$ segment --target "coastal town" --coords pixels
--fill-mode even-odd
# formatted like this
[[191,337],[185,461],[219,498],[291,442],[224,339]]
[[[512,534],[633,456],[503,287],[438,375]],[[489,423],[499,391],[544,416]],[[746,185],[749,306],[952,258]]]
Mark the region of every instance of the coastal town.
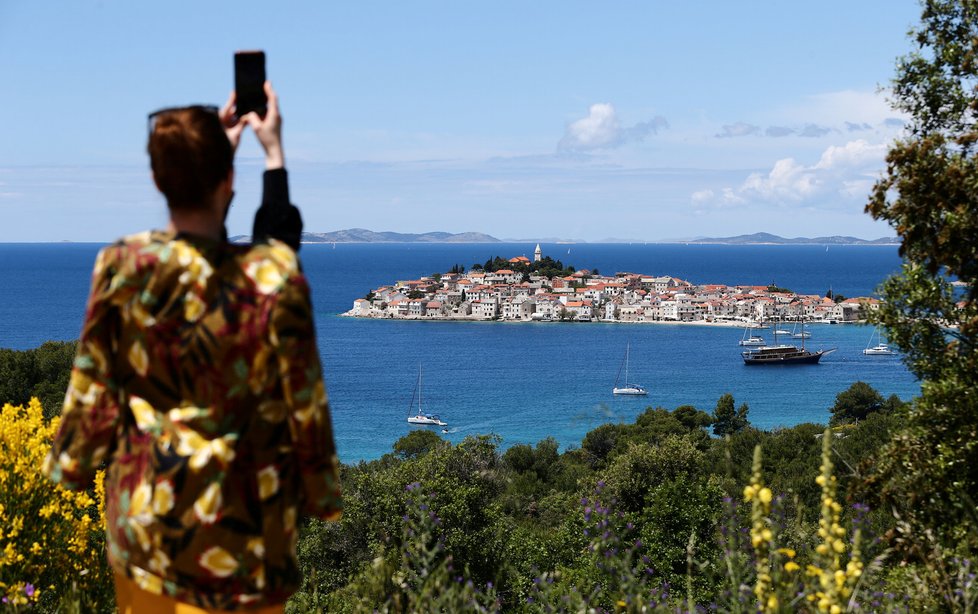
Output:
[[532,261],[524,256],[490,260],[467,271],[457,264],[448,271],[379,287],[354,301],[352,309],[342,315],[352,317],[422,320],[507,321],[518,322],[652,322],[710,324],[736,326],[773,320],[832,323],[852,322],[862,320],[866,310],[879,308],[878,298],[827,296],[800,294],[775,286],[696,284],[668,275],[649,275],[626,272],[602,275],[596,270],[574,269],[543,255],[537,244]]

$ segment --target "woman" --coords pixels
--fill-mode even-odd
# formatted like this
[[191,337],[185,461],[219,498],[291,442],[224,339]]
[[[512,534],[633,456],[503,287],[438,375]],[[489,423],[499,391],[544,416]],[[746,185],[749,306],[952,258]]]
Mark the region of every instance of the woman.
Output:
[[[314,331],[308,286],[296,255],[301,228],[299,213],[289,202],[278,106],[274,91],[267,83],[268,111],[264,119],[251,112],[238,120],[233,115],[234,95],[223,109],[192,107],[164,110],[150,116],[149,152],[154,181],[167,200],[170,228],[128,236],[98,253],[85,321],[59,428],[45,467],[51,478],[70,488],[88,488],[97,469],[106,465],[106,529],[109,561],[116,575],[117,598],[121,612],[193,612],[235,610],[279,612],[299,581],[295,549],[300,513],[333,520],[341,514],[338,468]],[[252,246],[229,245],[223,224],[233,195],[233,155],[246,124],[252,127],[266,154],[263,201],[255,219]]]

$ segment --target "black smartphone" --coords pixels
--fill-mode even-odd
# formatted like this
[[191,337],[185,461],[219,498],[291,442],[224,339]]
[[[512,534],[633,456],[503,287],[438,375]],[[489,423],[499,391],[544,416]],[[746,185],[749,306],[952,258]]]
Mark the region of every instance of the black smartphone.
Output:
[[240,117],[252,111],[257,112],[259,116],[264,117],[267,111],[267,99],[264,89],[264,84],[266,80],[265,61],[265,55],[263,51],[240,51],[235,53],[234,59],[235,75],[236,107],[236,115]]

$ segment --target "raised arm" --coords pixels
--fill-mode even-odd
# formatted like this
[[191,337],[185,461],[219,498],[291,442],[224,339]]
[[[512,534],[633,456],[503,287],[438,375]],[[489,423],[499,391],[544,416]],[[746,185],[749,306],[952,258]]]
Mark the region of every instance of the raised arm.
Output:
[[268,100],[266,116],[262,118],[252,111],[238,119],[235,114],[235,96],[234,91],[221,111],[221,118],[232,147],[236,150],[244,126],[251,125],[265,153],[265,171],[263,179],[263,192],[261,205],[256,213],[253,225],[252,243],[265,243],[270,239],[281,240],[298,252],[303,224],[298,208],[290,203],[287,171],[285,170],[281,131],[282,120],[277,97],[270,83],[266,81],[265,89]]

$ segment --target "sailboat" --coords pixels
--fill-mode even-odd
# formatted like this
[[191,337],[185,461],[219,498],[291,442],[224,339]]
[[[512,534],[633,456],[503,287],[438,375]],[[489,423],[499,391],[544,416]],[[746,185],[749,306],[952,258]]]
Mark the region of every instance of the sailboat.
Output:
[[[424,412],[422,404],[422,366],[419,362],[419,375],[415,391],[412,397],[411,403],[407,417],[407,421],[412,424],[428,425],[443,426],[447,426],[447,423],[441,420],[439,416]],[[417,397],[417,409],[415,414],[415,408],[414,401]]]
[[797,321],[795,322],[795,326],[793,327],[791,337],[798,339],[807,339],[811,338],[811,333],[805,330],[805,324],[804,320],[801,320],[801,332],[795,332],[797,328]]
[[[628,370],[630,343],[626,345],[626,350],[623,363],[619,370],[613,390],[613,394],[618,395],[642,396],[647,395],[647,391],[643,386],[629,382],[629,374]],[[621,380],[622,369],[625,375],[622,387],[618,387]]]
[[793,334],[792,331],[789,331],[785,329],[787,328],[782,328],[782,324],[778,324],[777,327],[774,332],[775,335],[780,335],[789,336]]
[[741,346],[763,346],[767,344],[764,338],[760,336],[752,334],[748,335],[748,334],[751,329],[750,322],[745,328],[743,337],[739,344]]
[[[895,351],[890,348],[883,340],[878,325],[872,333],[866,348],[862,351],[864,355],[895,355]],[[876,346],[870,347],[875,336],[878,342]]]

